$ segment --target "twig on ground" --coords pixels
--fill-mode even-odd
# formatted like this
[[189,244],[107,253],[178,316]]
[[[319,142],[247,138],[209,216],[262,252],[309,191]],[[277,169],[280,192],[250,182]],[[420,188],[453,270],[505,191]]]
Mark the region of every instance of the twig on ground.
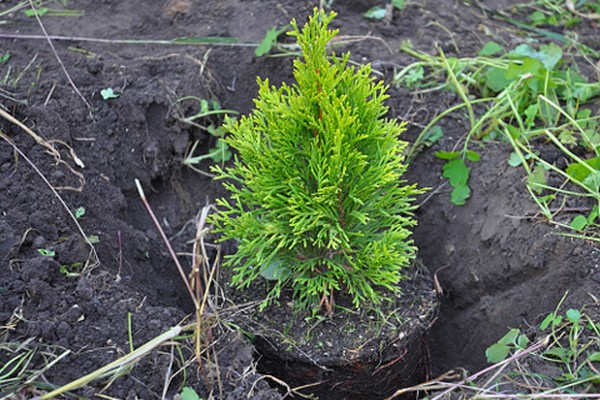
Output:
[[[83,270],[90,270],[99,264],[99,259],[94,246],[91,242],[71,210],[67,205],[60,195],[57,190],[48,180],[40,170],[20,149],[4,132],[0,131],[0,137],[4,140],[27,162],[50,189],[69,215],[83,238],[90,248],[90,255],[93,257],[89,257]],[[0,110],[0,115],[5,111]],[[90,264],[90,258],[94,261]]]
[[196,310],[198,310],[200,305],[198,301],[195,296],[195,294],[191,287],[186,275],[180,262],[168,239],[147,200],[144,192],[140,182],[138,179],[135,179],[135,183],[140,197],[145,207],[157,229],[158,229],[162,239],[166,246],[185,284],[191,298],[194,304]]
[[46,30],[39,16],[36,8],[33,2],[33,0],[29,0],[30,5],[34,13],[36,19],[44,35],[50,46],[53,53],[71,86],[86,105],[86,106],[91,117],[93,118],[91,105],[79,90],[73,81],[65,66],[57,52],[55,47]]

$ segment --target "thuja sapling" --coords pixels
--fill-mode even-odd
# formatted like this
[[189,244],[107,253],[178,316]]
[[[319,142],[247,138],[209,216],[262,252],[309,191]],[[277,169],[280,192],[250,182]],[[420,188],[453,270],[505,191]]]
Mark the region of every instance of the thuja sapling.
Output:
[[406,277],[402,272],[414,259],[416,249],[410,239],[410,228],[416,224],[412,216],[414,196],[421,190],[401,179],[406,169],[402,153],[405,143],[398,140],[405,124],[384,117],[388,109],[383,103],[387,96],[385,86],[372,78],[369,64],[356,68],[348,65],[349,54],[327,56],[327,44],[338,32],[327,28],[335,14],[316,10],[301,31],[293,20],[291,36],[296,37],[303,56],[294,61],[295,85],[271,86],[268,80],[258,80],[259,91],[253,112],[237,121],[226,119],[225,126],[230,133],[224,141],[237,151],[233,166],[224,169],[216,165],[214,170],[230,193],[230,198],[218,200],[220,211],[214,218],[215,225],[223,240],[235,239],[238,251],[226,257],[225,265],[233,268],[232,285],[246,288],[257,280],[265,278],[273,280],[262,308],[279,297],[284,286],[293,288],[294,305],[314,312],[324,307],[332,314],[335,293],[344,292],[357,308],[363,303],[380,304],[384,297],[383,289],[398,293],[397,283]]

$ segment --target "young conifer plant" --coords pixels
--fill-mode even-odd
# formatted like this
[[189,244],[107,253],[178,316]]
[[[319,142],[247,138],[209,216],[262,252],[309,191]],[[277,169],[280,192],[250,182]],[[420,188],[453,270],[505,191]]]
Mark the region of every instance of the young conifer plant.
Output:
[[267,80],[259,80],[259,92],[254,112],[238,121],[227,120],[225,126],[230,133],[225,142],[238,152],[231,168],[214,168],[231,194],[230,198],[217,200],[221,210],[215,217],[215,225],[223,240],[234,239],[237,243],[237,252],[226,258],[225,265],[233,268],[233,286],[247,287],[257,280],[265,278],[272,281],[263,307],[277,299],[284,287],[292,287],[295,305],[315,311],[325,306],[327,313],[332,314],[334,294],[341,292],[349,296],[356,308],[366,301],[377,306],[384,297],[382,289],[399,292],[397,283],[406,277],[402,271],[412,263],[416,250],[409,237],[415,222],[412,216],[414,196],[421,191],[401,179],[406,169],[402,154],[405,143],[398,140],[404,125],[384,117],[388,109],[384,104],[386,87],[372,78],[369,64],[356,69],[348,65],[349,54],[327,56],[327,44],[338,32],[327,28],[335,14],[316,10],[301,31],[293,20],[291,36],[295,37],[304,55],[294,61],[295,84],[272,87]]

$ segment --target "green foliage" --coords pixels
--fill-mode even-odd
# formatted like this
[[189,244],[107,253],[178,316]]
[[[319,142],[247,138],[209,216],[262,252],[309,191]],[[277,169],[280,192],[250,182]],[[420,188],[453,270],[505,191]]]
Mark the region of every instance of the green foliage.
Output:
[[178,104],[188,101],[193,101],[199,110],[192,115],[185,117],[179,114],[178,119],[183,122],[208,133],[212,136],[216,138],[216,144],[206,153],[195,156],[195,151],[201,140],[197,140],[192,143],[182,163],[188,167],[200,173],[207,174],[194,166],[206,159],[210,159],[216,163],[223,163],[230,160],[232,154],[228,146],[223,139],[226,131],[220,124],[221,120],[216,117],[224,115],[232,115],[238,113],[233,110],[222,109],[218,101],[213,99],[209,100],[193,96],[186,96],[177,100],[174,104]]
[[108,88],[102,89],[100,92],[102,99],[106,101],[106,100],[115,99],[120,97],[120,94],[115,92],[113,88],[109,87]]
[[23,10],[24,15],[31,18],[36,16],[36,14],[40,17],[44,16],[57,17],[77,17],[85,15],[85,11],[81,10],[56,9],[52,9],[47,7],[36,7],[35,10],[31,8]]
[[587,386],[589,393],[596,393],[600,388],[600,375],[598,371],[600,364],[600,322],[592,320],[583,310],[569,309],[562,315],[558,313],[562,300],[557,309],[545,318],[540,325],[540,330],[548,334],[550,346],[540,355],[547,362],[558,364],[562,371],[561,375],[556,376],[552,379],[559,384],[567,384],[574,388],[578,385]]
[[[409,161],[418,149],[425,147],[440,119],[455,111],[466,108],[471,126],[463,145],[456,151],[435,153],[439,157],[448,161],[442,172],[454,188],[450,200],[456,204],[463,204],[469,196],[468,181],[470,170],[468,166],[470,143],[474,140],[506,140],[515,148],[508,160],[509,165],[523,167],[527,174],[527,189],[546,217],[552,222],[578,232],[595,224],[596,215],[578,218],[572,224],[555,221],[555,215],[564,205],[564,199],[573,196],[590,197],[600,204],[600,133],[598,118],[586,104],[600,95],[600,82],[588,82],[578,71],[578,66],[569,59],[565,63],[565,50],[554,43],[534,47],[525,43],[508,52],[495,41],[485,44],[477,57],[465,58],[445,57],[442,51],[436,56],[415,50],[409,42],[403,42],[401,49],[418,60],[395,74],[395,84],[411,88],[414,84],[411,77],[419,76],[419,88],[425,91],[445,89],[455,91],[463,101],[441,113],[427,124],[408,153]],[[568,167],[561,169],[543,159],[535,146],[541,139],[557,148],[568,162]],[[475,116],[474,104],[486,105],[486,111]],[[551,186],[556,177],[567,180],[558,187]],[[421,78],[422,70],[428,73]],[[579,193],[570,188],[578,187]]]
[[377,20],[381,20],[385,19],[388,15],[388,11],[391,11],[392,9],[396,9],[401,11],[404,10],[407,4],[406,0],[391,0],[390,4],[391,8],[376,6],[372,7],[364,13],[364,17],[368,19]]
[[[489,347],[486,351],[486,357],[489,363],[499,363],[512,355],[513,360],[521,359],[520,366],[529,365],[542,365],[541,369],[533,367],[534,372],[526,368],[523,377],[529,379],[535,376],[538,382],[548,382],[550,387],[544,389],[546,394],[552,392],[557,393],[597,393],[600,388],[600,376],[598,372],[600,365],[600,322],[594,320],[582,310],[569,309],[563,314],[558,312],[567,295],[565,295],[555,310],[547,315],[541,323],[539,329],[543,335],[537,343],[529,347],[529,339],[517,329],[512,329],[496,343]],[[510,373],[510,381],[514,383],[516,378],[523,373],[521,368],[514,368]],[[522,359],[524,354],[533,359]],[[551,375],[544,375],[545,371],[550,371]]]
[[56,252],[54,250],[50,250],[43,248],[38,248],[37,250],[39,254],[45,257],[54,257],[56,256]]
[[452,152],[440,151],[435,153],[436,157],[448,161],[443,167],[442,176],[448,180],[453,189],[451,196],[451,202],[456,205],[464,205],[469,197],[470,197],[471,191],[468,184],[471,169],[465,164],[465,159],[472,162],[478,162],[480,159],[480,155],[474,151],[468,150],[464,152]]
[[513,328],[505,335],[494,344],[486,349],[486,358],[489,363],[497,363],[506,359],[512,351],[525,349],[529,343],[529,339],[517,329]]
[[364,17],[369,19],[380,20],[385,18],[387,14],[387,10],[384,8],[377,6],[375,6],[371,8],[366,12],[365,11]]
[[283,33],[288,30],[289,26],[285,26],[285,27],[278,29],[275,27],[271,27],[266,33],[264,37],[257,47],[255,51],[256,56],[260,57],[269,53],[272,48],[276,45],[278,37]]
[[536,0],[538,1],[525,2],[514,6],[515,11],[523,10],[529,12],[528,17],[528,22],[535,27],[539,26],[568,27],[580,22],[591,15],[600,13],[600,1],[596,0],[572,0],[568,1],[560,0]]
[[181,400],[202,400],[202,399],[197,393],[195,390],[189,387],[184,387],[180,395]]
[[383,300],[382,287],[397,292],[397,282],[404,278],[402,271],[414,258],[415,249],[409,237],[415,222],[412,218],[412,199],[420,191],[413,185],[405,185],[402,176],[406,169],[401,155],[405,144],[397,139],[405,124],[384,118],[388,108],[383,104],[386,88],[372,77],[370,65],[352,68],[348,64],[349,54],[327,56],[326,45],[338,32],[326,29],[334,14],[316,11],[302,31],[293,20],[290,35],[296,37],[304,56],[294,61],[295,84],[272,87],[267,80],[258,80],[260,88],[255,110],[238,121],[226,119],[225,127],[232,133],[224,141],[239,153],[231,168],[213,168],[231,194],[231,198],[218,200],[221,211],[215,218],[216,231],[223,233],[222,240],[232,239],[238,242],[237,253],[227,256],[225,264],[234,270],[233,285],[246,288],[262,276],[272,283],[262,307],[277,299],[284,287],[292,287],[297,306],[316,311],[319,301],[341,291],[348,293],[356,307],[366,301],[378,304]]
[[75,210],[74,215],[76,219],[80,219],[85,215],[86,211],[87,210],[83,207],[79,207]]

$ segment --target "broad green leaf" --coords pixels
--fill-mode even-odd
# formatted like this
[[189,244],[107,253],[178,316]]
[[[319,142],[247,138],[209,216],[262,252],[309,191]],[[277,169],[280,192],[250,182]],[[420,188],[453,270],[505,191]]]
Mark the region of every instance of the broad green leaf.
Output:
[[535,166],[532,172],[528,177],[528,183],[531,187],[531,189],[539,195],[544,190],[539,186],[547,184],[547,172],[543,165],[539,164]]
[[474,162],[478,162],[481,158],[480,154],[474,151],[469,150],[468,152],[467,150],[466,156],[468,160]]
[[509,346],[504,344],[496,343],[491,346],[487,348],[485,354],[486,354],[486,358],[488,362],[494,364],[502,361],[506,359],[508,355],[510,350]]
[[557,45],[553,41],[547,45],[543,45],[540,47],[540,51],[536,54],[536,58],[542,62],[546,68],[550,70],[554,68],[562,58],[562,49]]
[[508,53],[508,56],[514,59],[522,59],[525,61],[528,59],[538,60],[542,63],[544,67],[550,70],[562,59],[562,51],[560,47],[554,43],[550,43],[549,45],[544,45],[540,46],[540,50],[536,51],[530,44],[522,44],[518,46],[513,50]]
[[23,11],[26,16],[29,17],[35,17],[37,11],[37,15],[41,17],[42,16],[46,15],[50,10],[46,7],[39,7],[34,10],[35,9],[28,9]]
[[509,57],[515,59],[530,58],[534,58],[536,54],[536,52],[532,47],[531,45],[527,44],[522,44],[518,46],[513,50],[511,50],[508,54]]
[[558,136],[559,141],[563,144],[567,145],[568,147],[572,147],[576,145],[577,145],[578,141],[573,131],[569,130],[562,130]]
[[443,177],[447,178],[450,182],[453,187],[464,186],[467,184],[469,176],[470,169],[466,166],[462,158],[458,158],[446,163],[443,167]]
[[[572,163],[567,167],[566,172],[570,177],[578,181],[583,182],[591,173],[590,169],[583,165],[579,163]],[[592,169],[597,171],[600,170],[600,157],[596,157],[584,161],[587,165],[591,167]]]
[[525,349],[528,346],[530,342],[529,338],[525,335],[523,334],[518,335],[517,344],[521,349]]
[[528,128],[531,128],[535,123],[535,119],[538,113],[539,109],[538,103],[534,103],[530,105],[525,109],[524,113],[526,117],[526,119],[525,123]]
[[569,360],[568,359],[568,350],[564,348],[560,347],[554,347],[547,350],[543,353],[544,356],[558,360],[563,361]]
[[591,191],[594,193],[596,193],[600,192],[600,174],[598,171],[594,171],[596,172],[591,173],[584,179],[582,183]]
[[116,93],[113,88],[109,87],[101,90],[100,93],[103,100],[115,99],[119,97],[121,95],[117,93]]
[[592,354],[588,357],[588,359],[589,361],[594,362],[600,362],[600,352],[596,352]]
[[555,314],[553,313],[549,313],[544,319],[540,325],[540,330],[545,331],[555,318]]
[[277,38],[288,29],[288,25],[284,27],[279,29],[275,27],[271,27],[266,33],[264,37],[258,46],[255,51],[256,56],[260,57],[266,54],[270,51],[277,41]]
[[451,193],[451,202],[456,205],[460,206],[465,204],[467,199],[470,197],[471,192],[469,187],[465,185],[462,185],[455,187]]
[[457,158],[460,154],[460,152],[453,152],[441,151],[437,151],[439,152],[435,152],[435,156],[440,159],[447,160],[451,160]]
[[573,309],[569,309],[565,314],[567,318],[571,323],[578,324],[581,320],[581,313],[579,310]]
[[204,114],[209,112],[210,111],[209,107],[209,103],[208,100],[204,99],[201,99],[200,102],[200,113]]
[[557,315],[552,321],[552,325],[555,327],[561,324],[563,320],[563,317],[561,315]]
[[364,17],[368,18],[369,19],[380,20],[386,17],[387,12],[386,9],[378,6],[375,6],[371,8],[365,13],[364,12]]
[[586,217],[582,215],[577,215],[572,221],[570,225],[571,228],[576,231],[583,231],[588,224],[588,221]]
[[486,43],[480,51],[479,54],[481,56],[489,56],[498,54],[504,52],[504,48],[496,42],[491,41]]
[[499,93],[508,87],[513,80],[507,76],[507,70],[500,68],[491,68],[486,75],[486,86],[495,93]]
[[546,19],[546,18],[545,14],[541,11],[535,11],[529,15],[529,18],[531,22],[535,25],[540,25],[545,23]]
[[0,63],[3,63],[9,60],[10,58],[10,53],[6,53],[0,56]]
[[521,165],[522,164],[522,160],[518,153],[514,151],[509,155],[508,164],[513,167],[517,167]]
[[592,84],[581,84],[577,85],[573,93],[573,97],[579,100],[584,103],[591,99],[600,95],[600,82]]
[[189,387],[184,387],[182,391],[180,396],[182,400],[202,400],[202,398],[197,394],[195,390]]
[[285,268],[281,266],[282,262],[280,258],[274,258],[270,263],[262,268],[260,273],[262,277],[268,280],[279,280],[284,274]]
[[226,128],[222,125],[217,127],[213,124],[211,124],[207,127],[207,131],[213,136],[220,138],[224,138],[224,137],[227,132]]
[[508,131],[512,138],[516,140],[520,138],[521,134],[521,132],[518,128],[513,125],[507,125],[506,127]]
[[392,6],[399,10],[403,10],[406,6],[406,0],[392,0],[391,2]]
[[434,126],[434,127],[429,130],[428,131],[425,135],[423,139],[425,146],[429,147],[431,146],[444,136],[444,135],[443,131],[441,127],[437,125]]
[[497,343],[504,344],[516,344],[517,339],[520,334],[520,330],[515,328],[514,328],[510,330],[500,339],[499,339]]
[[[521,67],[519,72],[522,78],[526,74],[530,74],[534,76],[540,73],[540,71],[543,67],[543,64],[539,60],[530,58],[525,58],[522,62]],[[528,83],[535,80],[529,78]]]

